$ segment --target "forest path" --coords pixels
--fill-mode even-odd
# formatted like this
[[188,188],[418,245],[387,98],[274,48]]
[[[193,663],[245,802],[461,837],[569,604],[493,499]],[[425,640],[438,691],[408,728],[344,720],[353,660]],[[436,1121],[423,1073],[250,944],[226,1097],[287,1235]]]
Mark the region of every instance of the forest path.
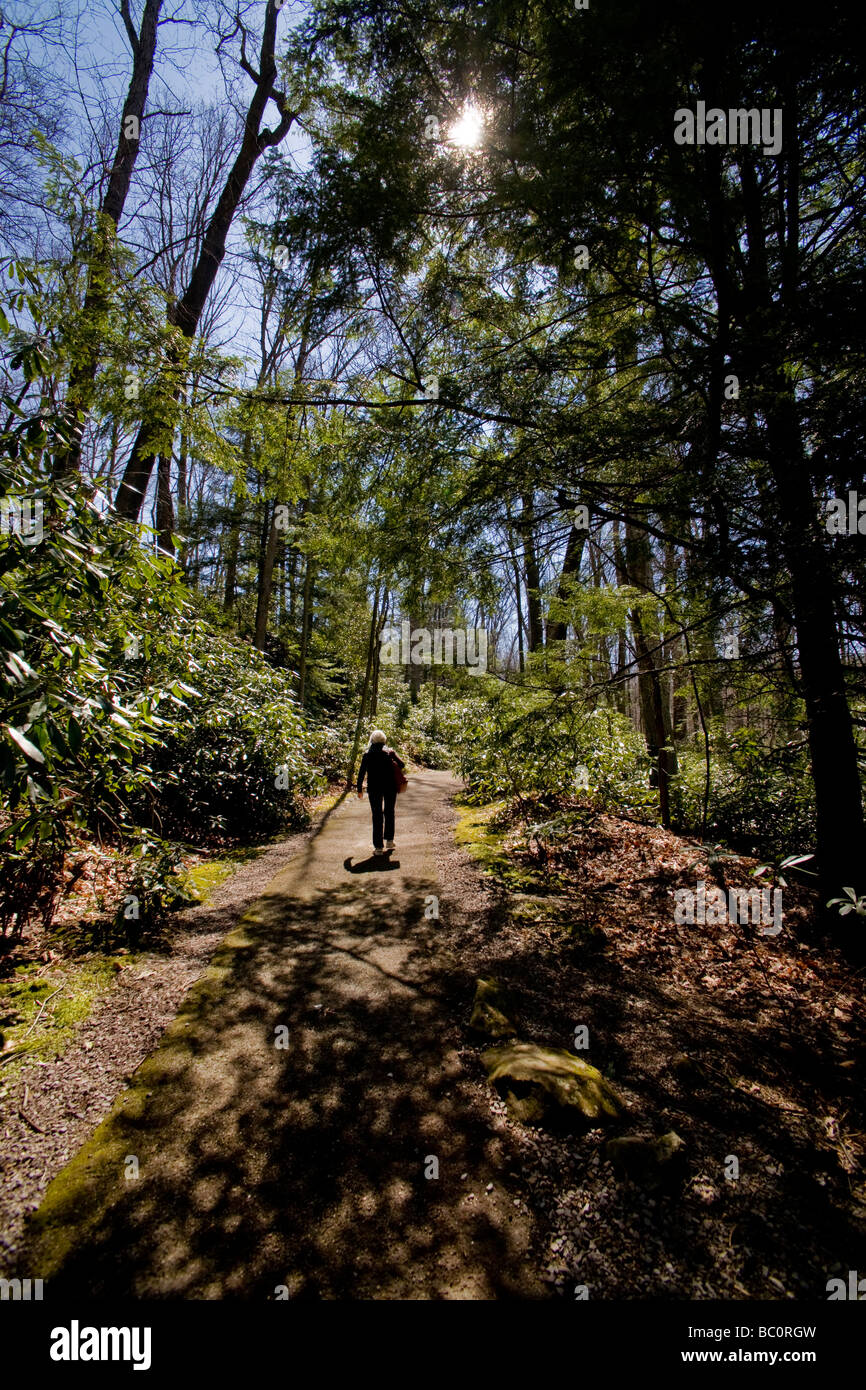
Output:
[[424,910],[438,890],[430,814],[458,785],[448,773],[414,773],[397,806],[396,852],[372,859],[369,804],[350,795],[330,813],[305,847],[275,878],[230,935],[109,1117],[51,1184],[36,1216],[26,1264],[58,1296],[245,1298],[317,1298],[483,1298],[548,1296],[530,1255],[530,1221],[508,1188],[506,1152],[458,1057],[461,1031],[454,1012],[455,964],[438,946],[438,924]]

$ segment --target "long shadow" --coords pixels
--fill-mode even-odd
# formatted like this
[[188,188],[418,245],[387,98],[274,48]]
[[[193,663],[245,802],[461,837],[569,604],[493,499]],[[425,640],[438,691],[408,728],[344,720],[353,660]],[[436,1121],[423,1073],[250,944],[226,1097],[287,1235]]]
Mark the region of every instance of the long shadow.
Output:
[[[179,919],[185,933],[192,937],[196,937],[227,933],[260,896],[262,888],[260,883],[254,883],[241,897],[231,896],[223,903],[208,903],[197,905],[183,913]],[[314,824],[292,858],[310,855],[312,843],[322,832],[331,816],[347,797],[349,791],[345,790]],[[149,934],[142,942],[143,949],[158,955],[170,955],[173,949],[174,933],[171,923],[167,923],[162,928]],[[252,861],[277,845],[304,833],[296,832],[275,841],[251,847],[246,857]]]
[[[502,1193],[504,1169],[514,1165],[474,1101],[474,1093],[455,1053],[455,1037],[441,1001],[454,985],[436,958],[436,925],[423,918],[428,883],[407,881],[400,897],[374,879],[361,898],[350,883],[306,900],[271,895],[262,902],[224,977],[191,992],[156,1073],[146,1073],[137,1103],[116,1114],[108,1129],[112,1162],[87,1164],[37,1219],[36,1242],[74,1235],[76,1240],[50,1284],[53,1295],[275,1298],[277,1289],[302,1298],[542,1297],[545,1291],[528,1275],[525,1243],[510,1195]],[[83,1194],[93,1197],[95,1181],[99,1199],[89,1226],[81,1225]],[[138,1180],[126,1181],[124,1165],[130,1155],[139,1159]]]
[[315,826],[311,838],[318,836],[327,824],[330,818],[342,804],[352,789],[346,786],[341,792],[333,804],[324,812]]
[[400,861],[389,857],[381,856],[371,856],[355,863],[350,855],[343,862],[343,866],[346,871],[353,874],[380,872],[387,872],[401,868]]

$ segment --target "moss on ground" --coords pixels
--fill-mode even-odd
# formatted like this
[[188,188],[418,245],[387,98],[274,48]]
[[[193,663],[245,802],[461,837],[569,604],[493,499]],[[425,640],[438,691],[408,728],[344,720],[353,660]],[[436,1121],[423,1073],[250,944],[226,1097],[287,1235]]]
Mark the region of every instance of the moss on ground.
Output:
[[506,869],[509,863],[508,857],[503,848],[503,835],[491,823],[504,808],[505,802],[500,801],[481,806],[463,806],[457,803],[458,819],[454,831],[456,843],[467,851],[484,867],[491,870],[498,866]]
[[220,885],[235,872],[237,865],[226,859],[204,861],[189,867],[179,875],[182,886],[195,895],[199,903],[206,902]]
[[[0,1071],[0,1085],[6,1084],[24,1061],[52,1060],[62,1054],[78,1026],[91,1012],[95,1003],[110,987],[123,967],[117,958],[94,955],[70,959],[54,964],[48,969],[37,962],[18,965],[10,979],[0,982],[0,1044],[7,1059]],[[130,963],[134,958],[126,956],[123,964]]]
[[[32,1259],[40,1277],[48,1280],[59,1270],[73,1249],[100,1222],[107,1208],[120,1198],[126,1189],[125,1166],[127,1156],[140,1151],[153,1113],[158,1112],[162,1093],[190,1064],[195,1054],[200,1024],[210,1016],[236,963],[238,952],[250,949],[261,912],[269,910],[258,902],[219,943],[203,976],[191,987],[153,1052],[143,1061],[92,1136],[51,1181],[36,1211],[28,1220]],[[267,845],[224,852],[221,857],[192,867],[186,882],[204,894],[211,893],[238,865],[266,851]],[[340,792],[333,797],[333,805],[341,799]],[[328,809],[323,801],[316,810]]]
[[[140,953],[124,953],[121,958],[109,952],[80,954],[81,937],[70,927],[51,941],[70,953],[48,966],[38,960],[17,965],[11,977],[0,982],[0,1059],[0,1088],[6,1087],[25,1063],[35,1060],[53,1061],[67,1049],[80,1023],[88,1017],[99,998],[112,986],[121,970],[140,961]],[[218,887],[244,863],[264,853],[266,847],[244,847],[188,867],[180,876],[183,886],[195,893],[198,904],[207,902]]]
[[507,911],[512,921],[564,934],[584,949],[595,949],[604,945],[604,936],[594,924],[581,893],[565,874],[515,852],[514,844],[507,841],[514,836],[514,826],[507,814],[507,802],[499,801],[482,806],[465,805],[457,801],[458,819],[454,832],[456,842],[470,853],[485,873],[490,874],[507,895]]
[[537,874],[514,857],[513,852],[506,848],[506,838],[511,830],[503,815],[508,804],[502,800],[482,806],[463,805],[457,801],[458,819],[454,832],[456,843],[469,852],[485,871],[493,876],[512,892],[527,894],[543,894],[550,891],[550,885],[539,881]]
[[236,963],[236,952],[250,949],[257,918],[252,909],[221,942],[203,976],[190,989],[154,1051],[138,1066],[129,1086],[118,1097],[111,1110],[86,1143],[51,1181],[36,1212],[28,1220],[29,1257],[40,1278],[48,1279],[55,1275],[76,1245],[86,1240],[111,1205],[122,1197],[126,1188],[125,1167],[127,1156],[142,1152],[154,1113],[159,1113],[161,1094],[191,1065],[199,1041],[198,1028],[211,1014]]

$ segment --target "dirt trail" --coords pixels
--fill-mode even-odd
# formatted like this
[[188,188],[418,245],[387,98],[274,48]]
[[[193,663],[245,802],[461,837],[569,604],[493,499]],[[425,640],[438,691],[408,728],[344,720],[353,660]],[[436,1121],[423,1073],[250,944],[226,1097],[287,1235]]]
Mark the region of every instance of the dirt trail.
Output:
[[114,1111],[47,1190],[22,1267],[47,1281],[53,1295],[275,1298],[283,1285],[291,1298],[542,1298],[548,1295],[530,1254],[530,1220],[508,1187],[509,1156],[490,1115],[464,1074],[457,1050],[462,1038],[452,1002],[464,980],[438,944],[438,923],[424,912],[439,891],[429,827],[432,814],[456,785],[447,773],[416,773],[398,804],[395,852],[383,859],[371,858],[369,804],[348,797],[270,885],[226,941]]

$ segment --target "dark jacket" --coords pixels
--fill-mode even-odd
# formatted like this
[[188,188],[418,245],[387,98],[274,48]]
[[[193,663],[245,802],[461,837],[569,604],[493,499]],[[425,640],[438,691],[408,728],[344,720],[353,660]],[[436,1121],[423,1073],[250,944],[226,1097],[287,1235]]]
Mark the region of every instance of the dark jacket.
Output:
[[357,781],[357,791],[361,793],[366,774],[368,794],[376,795],[383,793],[387,795],[396,794],[396,783],[394,775],[394,763],[402,769],[406,765],[388,745],[374,744],[364,753],[359,769]]

